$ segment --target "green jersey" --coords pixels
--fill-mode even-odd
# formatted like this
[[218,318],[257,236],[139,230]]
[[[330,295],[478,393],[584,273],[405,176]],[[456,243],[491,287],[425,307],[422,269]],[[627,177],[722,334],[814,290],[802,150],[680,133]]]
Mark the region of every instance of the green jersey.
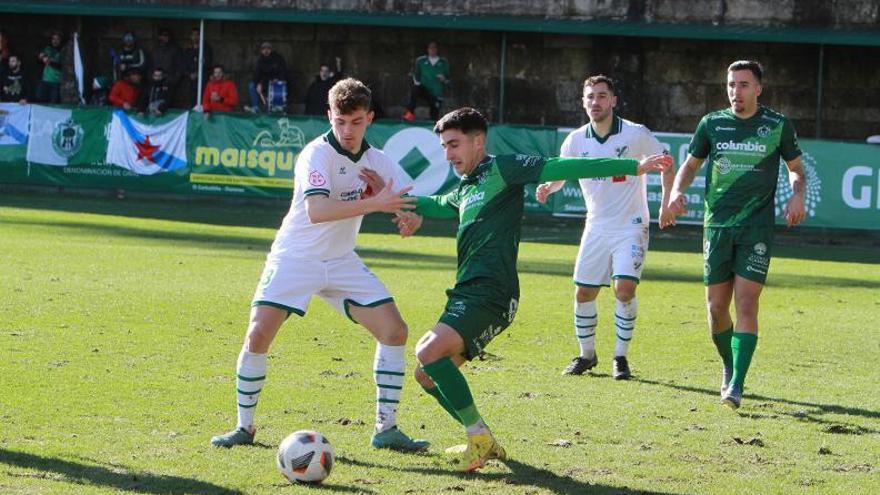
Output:
[[505,297],[519,298],[519,286],[516,268],[524,204],[524,184],[554,180],[625,175],[635,175],[638,162],[632,159],[608,158],[546,158],[524,155],[489,156],[485,158],[470,175],[463,176],[456,189],[445,195],[417,198],[416,213],[430,217],[460,218],[457,236],[458,265],[457,286],[475,280],[498,289]]
[[61,51],[52,46],[48,46],[43,49],[41,53],[48,57],[50,63],[46,64],[43,71],[42,80],[49,83],[60,83],[62,76],[61,67],[63,56]]
[[708,160],[705,185],[705,218],[704,223],[706,227],[759,226],[772,226],[774,222],[774,198],[779,172],[780,157],[789,162],[801,155],[794,127],[784,115],[760,105],[755,115],[747,119],[739,119],[730,108],[711,113],[703,117],[698,125],[688,149],[689,153],[696,158]]
[[444,83],[437,78],[438,75],[442,75],[448,80],[450,77],[449,64],[446,58],[440,56],[433,64],[427,55],[422,55],[416,59],[415,64],[414,81],[423,86],[432,94],[441,99],[443,95]]

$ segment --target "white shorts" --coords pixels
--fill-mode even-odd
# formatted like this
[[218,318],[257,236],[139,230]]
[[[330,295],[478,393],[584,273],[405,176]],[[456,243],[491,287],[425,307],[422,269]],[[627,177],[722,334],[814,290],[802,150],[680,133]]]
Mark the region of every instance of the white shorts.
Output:
[[385,285],[364,264],[356,253],[352,252],[343,256],[325,261],[316,261],[305,259],[279,259],[268,258],[251,306],[264,305],[276,307],[301,316],[305,315],[312,296],[316,294],[326,301],[338,311],[351,319],[348,309],[351,305],[363,307],[373,307],[394,301]]
[[588,226],[583,233],[574,272],[574,283],[580,286],[593,287],[610,286],[611,279],[623,278],[634,280],[637,284],[640,280],[648,245],[649,234],[647,227],[630,231],[607,233],[592,229]]

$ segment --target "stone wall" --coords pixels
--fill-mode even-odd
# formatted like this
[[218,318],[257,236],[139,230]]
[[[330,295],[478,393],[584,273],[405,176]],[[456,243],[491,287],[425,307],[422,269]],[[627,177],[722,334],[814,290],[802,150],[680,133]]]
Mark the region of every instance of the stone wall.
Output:
[[[663,132],[691,132],[703,113],[726,106],[724,82],[726,66],[735,59],[752,58],[762,61],[766,67],[764,103],[792,117],[801,137],[815,136],[818,45],[811,45],[521,33],[508,33],[504,121],[514,123],[577,126],[586,120],[580,105],[581,84],[586,75],[603,72],[620,80],[620,114]],[[238,86],[243,102],[247,99],[246,86],[260,41],[270,40],[291,66],[292,112],[301,112],[303,96],[320,63],[341,56],[345,72],[370,83],[390,118],[399,118],[409,95],[411,63],[430,39],[439,40],[442,54],[451,60],[453,81],[445,105],[447,109],[471,104],[498,121],[501,32],[257,22],[207,21],[207,41],[213,48],[215,61],[225,65]],[[585,12],[601,13],[605,17],[692,22],[696,19],[735,18],[744,22],[757,22],[756,10],[764,23],[851,24],[856,21],[832,8],[805,9],[810,2],[784,0],[764,9],[765,1],[687,2],[676,0],[645,2],[641,11],[625,0],[576,0],[567,2],[545,2],[546,15],[586,18]],[[822,138],[861,140],[880,131],[880,48],[826,46]],[[89,74],[110,74],[109,47],[120,47],[123,32],[133,29],[149,52],[159,27],[169,27],[180,44],[198,23],[188,20],[165,20],[17,15],[3,15],[3,27],[11,34],[13,50],[21,53],[35,77],[38,69],[35,56],[50,29],[80,30]],[[426,11],[437,13],[454,2],[361,1],[334,1],[335,6],[391,8],[392,4],[404,10],[417,3]],[[878,6],[872,2],[847,2],[863,10],[862,21],[876,23]],[[531,2],[470,2],[465,3],[477,11],[489,4],[525,10]],[[321,2],[275,2],[271,5],[290,4],[305,8]],[[233,5],[261,3],[229,0],[202,3]],[[422,106],[416,114],[427,119],[427,110]]]

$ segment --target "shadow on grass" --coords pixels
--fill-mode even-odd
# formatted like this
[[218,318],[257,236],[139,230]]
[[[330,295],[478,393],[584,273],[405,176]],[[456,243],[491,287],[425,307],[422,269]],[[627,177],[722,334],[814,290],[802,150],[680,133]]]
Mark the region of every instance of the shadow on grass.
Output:
[[[403,467],[379,465],[346,457],[338,456],[337,461],[341,463],[368,468],[383,468],[437,476],[450,476],[465,480],[479,480],[500,482],[508,486],[529,487],[539,489],[543,489],[555,494],[626,495],[671,495],[671,492],[659,492],[643,490],[635,490],[624,487],[618,487],[578,481],[570,476],[560,475],[549,470],[540,468],[510,459],[503,463],[510,471],[509,473],[485,472],[464,473],[454,470],[451,465],[449,469],[418,467]],[[466,491],[466,487],[449,487],[445,490]]]
[[[744,399],[748,401],[763,401],[801,407],[814,410],[785,411],[773,408],[771,413],[785,415],[800,420],[826,425],[825,431],[829,433],[862,435],[860,434],[880,434],[880,430],[849,424],[820,417],[829,414],[835,414],[847,416],[857,416],[869,419],[880,419],[880,411],[876,411],[837,404],[826,404],[814,403],[750,393],[746,393]],[[646,384],[667,387],[682,391],[718,397],[719,391],[687,385],[644,379],[633,377],[633,381]],[[743,416],[755,419],[766,419],[767,415],[739,412]]]
[[53,457],[47,457],[0,448],[0,463],[25,469],[35,470],[39,472],[37,475],[8,473],[13,476],[39,477],[76,485],[90,485],[111,488],[128,492],[154,494],[238,495],[242,492],[199,480],[184,477],[160,475],[140,472],[131,472],[73,462]]
[[[290,205],[289,199],[237,200],[233,198],[218,199],[207,197],[165,199],[148,197],[120,200],[110,197],[88,197],[53,194],[0,193],[0,206],[15,208],[97,214],[200,223],[216,225],[278,228]],[[869,231],[837,231],[815,228],[779,229],[776,235],[775,257],[880,264],[880,233]],[[575,218],[560,218],[541,215],[526,215],[522,224],[523,241],[578,245],[584,220]],[[702,226],[681,225],[661,232],[652,224],[651,251],[702,252]],[[430,219],[423,224],[418,236],[454,237],[457,226],[456,221]],[[373,233],[397,233],[388,215],[369,215],[364,219],[362,231]]]

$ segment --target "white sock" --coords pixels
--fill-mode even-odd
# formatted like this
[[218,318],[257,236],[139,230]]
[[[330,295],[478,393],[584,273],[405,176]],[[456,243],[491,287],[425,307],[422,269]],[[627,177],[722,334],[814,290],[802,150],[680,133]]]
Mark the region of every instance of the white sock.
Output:
[[580,348],[580,357],[585,358],[592,358],[595,354],[595,331],[597,323],[597,316],[596,301],[592,301],[580,303],[575,300],[574,311],[575,332]]
[[267,354],[252,353],[243,348],[239,356],[237,366],[237,402],[238,422],[237,427],[251,429],[253,425],[253,418],[259,394],[265,381],[267,366]]
[[626,302],[616,301],[615,321],[617,338],[616,341],[615,356],[626,356],[636,322],[637,314],[637,300],[634,296],[630,301]]
[[396,416],[405,374],[405,346],[388,346],[377,342],[373,368],[376,386],[376,431],[381,432],[397,425]]

